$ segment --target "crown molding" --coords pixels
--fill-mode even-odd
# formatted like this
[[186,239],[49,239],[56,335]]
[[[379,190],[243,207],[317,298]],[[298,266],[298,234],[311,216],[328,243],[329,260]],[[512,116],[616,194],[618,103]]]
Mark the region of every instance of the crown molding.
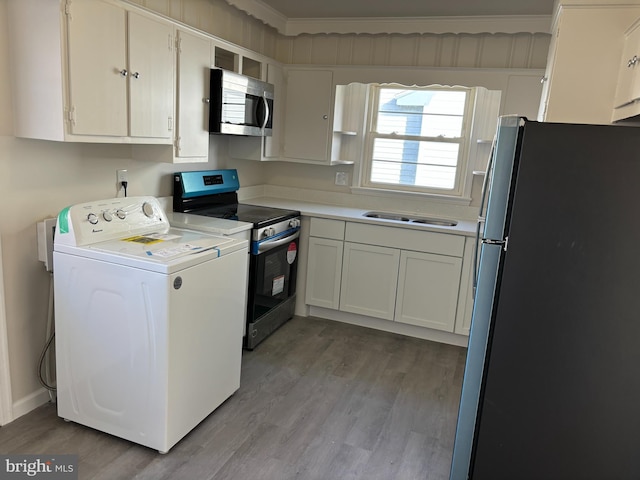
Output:
[[226,0],[228,4],[235,7],[251,16],[274,28],[281,34],[285,34],[287,28],[288,18],[266,4],[259,0]]
[[552,15],[496,16],[417,17],[382,17],[304,18],[288,18],[259,0],[225,0],[231,5],[269,25],[285,36],[294,36],[305,34],[413,34],[429,33],[436,34],[452,33],[456,34],[501,33],[511,34],[524,32],[531,33],[551,33]]
[[501,33],[511,34],[524,32],[533,33],[550,33],[552,16],[470,16],[466,17],[422,17],[356,18],[293,19],[288,19],[285,35],[316,34],[320,33],[357,34],[415,34],[426,33],[439,34],[452,33],[456,34]]

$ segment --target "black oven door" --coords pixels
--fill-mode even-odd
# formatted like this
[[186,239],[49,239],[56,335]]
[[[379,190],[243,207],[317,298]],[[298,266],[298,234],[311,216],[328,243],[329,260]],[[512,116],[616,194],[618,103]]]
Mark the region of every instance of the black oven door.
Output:
[[299,238],[299,231],[297,231],[283,239],[262,243],[257,254],[252,254],[250,260],[249,284],[247,314],[247,331],[246,345],[248,349],[253,347],[283,323],[290,319],[293,314],[295,302]]

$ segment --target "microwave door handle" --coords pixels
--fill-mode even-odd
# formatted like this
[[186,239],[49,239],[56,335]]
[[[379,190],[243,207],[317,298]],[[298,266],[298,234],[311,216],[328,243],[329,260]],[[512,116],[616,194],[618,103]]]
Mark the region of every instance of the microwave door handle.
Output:
[[264,130],[266,127],[270,113],[268,102],[265,96],[261,96],[264,104],[264,117],[261,128]]

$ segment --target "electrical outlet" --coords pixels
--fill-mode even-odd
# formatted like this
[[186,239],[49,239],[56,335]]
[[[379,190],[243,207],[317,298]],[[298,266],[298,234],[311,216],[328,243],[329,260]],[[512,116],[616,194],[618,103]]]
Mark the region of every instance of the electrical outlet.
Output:
[[335,182],[335,186],[336,185],[346,186],[348,183],[348,173],[346,172],[336,172]]
[[118,187],[119,186],[121,186],[121,182],[127,182],[128,180],[127,170],[125,169],[118,169],[120,170],[116,170],[117,180]]

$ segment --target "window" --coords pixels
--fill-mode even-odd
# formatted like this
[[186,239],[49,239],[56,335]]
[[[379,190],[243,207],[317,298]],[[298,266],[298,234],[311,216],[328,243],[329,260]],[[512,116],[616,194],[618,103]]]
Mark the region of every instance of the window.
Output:
[[363,167],[363,186],[390,190],[453,195],[461,196],[467,162],[471,111],[473,100],[473,90],[469,88],[432,86],[428,87],[410,87],[386,85],[373,87],[373,105],[368,138],[368,150]]

